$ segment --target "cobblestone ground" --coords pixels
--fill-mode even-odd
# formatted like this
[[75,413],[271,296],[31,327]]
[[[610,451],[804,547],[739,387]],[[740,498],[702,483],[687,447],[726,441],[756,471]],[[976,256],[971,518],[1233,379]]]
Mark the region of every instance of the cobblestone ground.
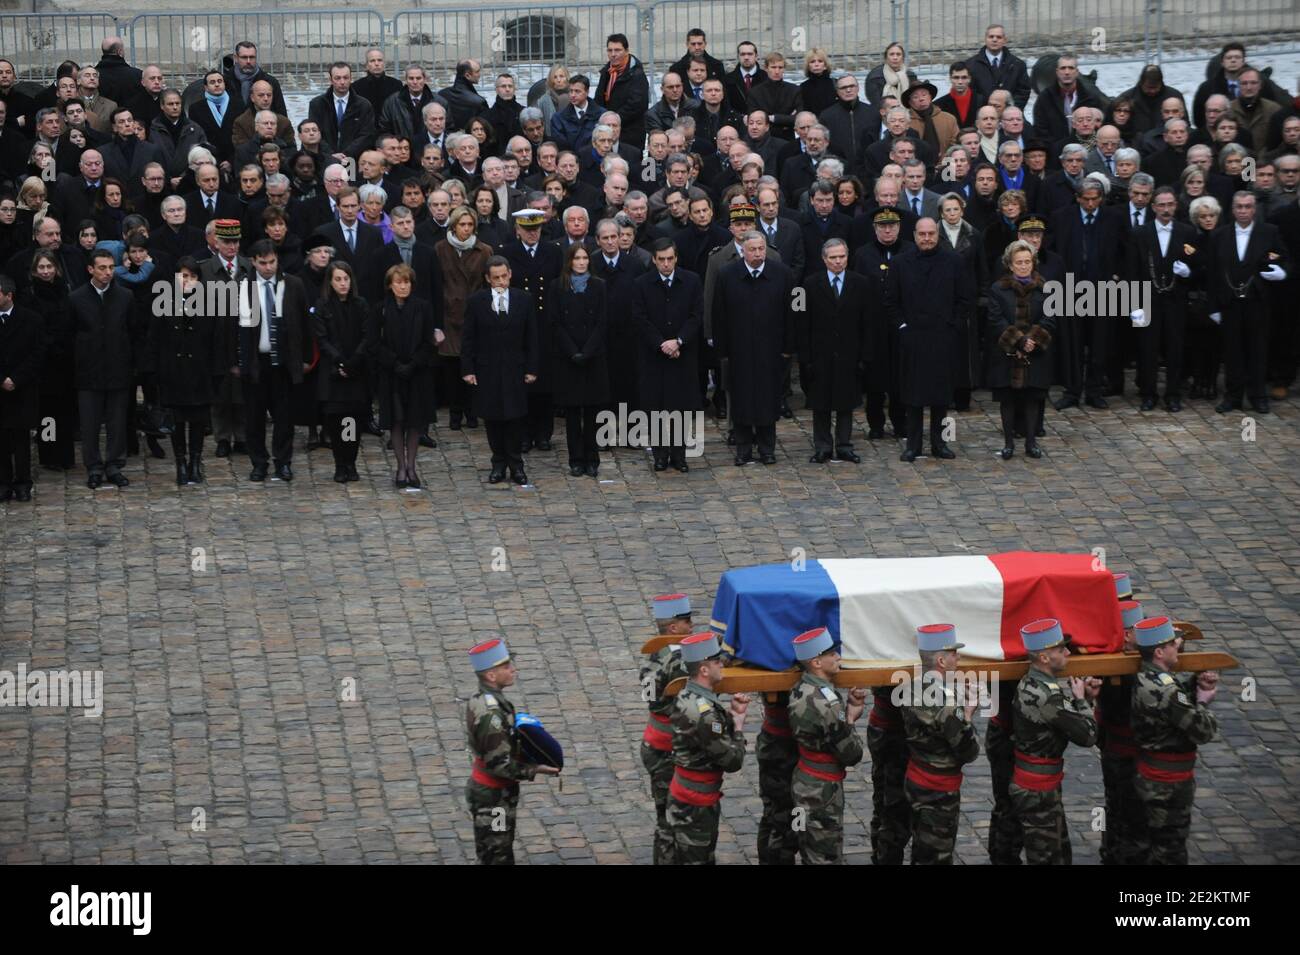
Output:
[[[857,441],[863,464],[809,465],[811,415],[780,423],[777,466],[737,468],[711,421],[705,455],[686,475],[652,473],[645,453],[624,450],[602,467],[602,482],[568,477],[562,439],[554,452],[529,456],[536,490],[485,484],[488,455],[483,431],[441,432],[437,451],[421,451],[424,493],[396,492],[380,440],[366,437],[359,484],[334,485],[329,452],[297,450],[294,483],[249,484],[246,463],[209,458],[207,486],[177,490],[169,461],[129,461],[130,488],[87,491],[81,476],[40,473],[35,506],[10,503],[0,508],[0,667],[103,669],[106,703],[100,720],[67,710],[0,709],[0,862],[468,862],[474,854],[462,793],[468,769],[461,712],[474,683],[463,651],[477,638],[504,631],[521,669],[513,698],[565,742],[569,763],[562,781],[525,784],[516,850],[521,862],[649,862],[654,811],[636,750],[645,718],[637,687],[638,645],[650,634],[647,599],[669,589],[686,591],[706,611],[724,569],[785,559],[799,546],[811,557],[973,554],[1011,549],[1082,550],[1105,546],[1110,565],[1131,570],[1145,600],[1204,627],[1210,647],[1230,649],[1242,662],[1216,703],[1223,739],[1203,748],[1190,852],[1196,863],[1298,862],[1300,758],[1297,642],[1300,437],[1295,402],[1260,420],[1255,442],[1243,442],[1240,422],[1193,402],[1182,415],[1140,414],[1129,401],[1112,400],[1112,410],[1049,414],[1044,459],[999,461],[996,408],[987,402],[958,419],[957,461],[900,464],[896,443]],[[1096,754],[1071,747],[1064,786],[1077,862],[1096,863],[1099,839],[1088,825],[1103,796]],[[719,861],[752,863],[760,805],[753,762],[727,781]],[[991,802],[987,765],[981,758],[967,774],[958,861],[981,864]],[[845,839],[850,862],[866,863],[871,782],[863,766],[849,775]],[[1258,698],[1242,702],[1239,681],[1254,678]],[[206,549],[207,570],[193,570],[194,548]],[[340,701],[351,680],[357,701]]]

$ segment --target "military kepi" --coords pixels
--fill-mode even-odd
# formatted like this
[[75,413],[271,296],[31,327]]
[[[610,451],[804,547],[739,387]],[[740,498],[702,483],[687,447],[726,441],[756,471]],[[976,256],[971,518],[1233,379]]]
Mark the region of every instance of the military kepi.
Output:
[[504,641],[498,638],[483,642],[470,649],[469,653],[474,672],[484,672],[509,660],[509,652]]
[[1142,607],[1140,602],[1129,600],[1127,601],[1121,601],[1119,605],[1123,626],[1126,629],[1132,629],[1142,618]]
[[721,651],[717,637],[712,631],[706,631],[683,638],[680,642],[683,663],[689,664],[708,660],[720,655]]
[[1031,653],[1038,652],[1064,645],[1067,641],[1059,621],[1052,618],[1045,618],[1029,623],[1022,627],[1020,632],[1026,651]]
[[241,239],[241,221],[238,219],[217,219],[214,227],[215,235],[216,239],[237,240]]
[[546,765],[562,770],[564,763],[564,756],[561,744],[545,730],[540,720],[528,713],[516,712],[515,727],[524,761],[538,765]]
[[955,625],[947,623],[925,625],[918,627],[916,633],[917,637],[918,649],[924,652],[934,652],[956,650],[966,646],[958,641]]
[[691,615],[690,598],[684,594],[667,594],[654,597],[652,601],[654,620],[666,620]]
[[1178,635],[1169,616],[1160,616],[1139,621],[1134,627],[1137,645],[1141,647],[1155,648],[1177,639]]
[[1118,600],[1127,600],[1131,599],[1133,593],[1129,574],[1121,572],[1116,572],[1113,574]]
[[835,644],[830,632],[824,627],[802,633],[794,638],[792,642],[797,660],[802,662],[810,660],[831,650]]

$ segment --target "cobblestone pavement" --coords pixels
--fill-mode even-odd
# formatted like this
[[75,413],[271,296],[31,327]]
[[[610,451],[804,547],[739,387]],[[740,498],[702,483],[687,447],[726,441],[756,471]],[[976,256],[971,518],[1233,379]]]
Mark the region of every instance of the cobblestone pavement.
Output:
[[[525,784],[516,850],[520,862],[649,862],[654,811],[636,750],[646,714],[637,692],[638,646],[651,632],[646,601],[659,591],[684,590],[707,612],[721,572],[736,566],[784,560],[799,546],[811,557],[973,554],[1013,549],[1106,550],[1110,566],[1131,570],[1145,600],[1204,627],[1209,647],[1230,649],[1242,661],[1215,705],[1223,740],[1204,747],[1190,850],[1196,863],[1299,862],[1300,700],[1297,694],[1300,414],[1294,401],[1259,419],[1255,442],[1242,441],[1242,423],[1195,401],[1181,415],[1140,414],[1129,400],[1112,400],[1112,410],[1049,414],[1044,459],[999,461],[996,407],[987,402],[957,419],[957,461],[899,463],[896,443],[857,441],[863,464],[809,465],[811,415],[780,423],[777,466],[737,468],[711,421],[705,454],[686,475],[653,473],[645,453],[623,450],[602,466],[602,482],[568,477],[561,436],[555,452],[529,456],[536,490],[485,484],[488,456],[483,430],[440,433],[440,448],[421,452],[424,493],[397,492],[379,439],[365,438],[361,484],[334,485],[329,452],[297,450],[294,483],[249,484],[246,460],[208,459],[208,485],[177,490],[169,461],[129,461],[130,488],[87,491],[81,475],[39,474],[35,505],[0,504],[0,667],[103,669],[106,707],[100,720],[66,709],[0,709],[0,862],[468,862],[474,854],[462,793],[468,771],[462,711],[474,683],[464,651],[477,638],[504,631],[521,670],[512,698],[565,741],[569,762],[562,781]],[[1099,839],[1089,823],[1103,796],[1096,753],[1070,748],[1064,789],[1077,862],[1096,863]],[[752,863],[760,805],[752,760],[726,783],[719,861]],[[979,759],[964,790],[958,861],[981,864],[991,802],[987,763]],[[850,862],[868,862],[869,778],[865,764],[849,776],[845,841]],[[1241,702],[1240,677],[1256,680],[1256,701]],[[206,570],[195,570],[196,547],[206,550]]]

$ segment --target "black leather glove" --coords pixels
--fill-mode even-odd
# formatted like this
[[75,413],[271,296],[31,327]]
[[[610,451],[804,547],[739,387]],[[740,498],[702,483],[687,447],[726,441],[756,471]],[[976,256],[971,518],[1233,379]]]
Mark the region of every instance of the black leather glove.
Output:
[[571,360],[576,364],[580,365],[585,363],[586,359],[582,352],[578,352],[571,355]]

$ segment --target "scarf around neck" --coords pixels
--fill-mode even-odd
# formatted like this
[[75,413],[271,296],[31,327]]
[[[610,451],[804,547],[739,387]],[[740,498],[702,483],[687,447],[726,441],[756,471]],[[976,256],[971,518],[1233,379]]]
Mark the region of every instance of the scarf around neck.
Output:
[[585,292],[589,277],[589,273],[571,273],[570,278],[571,287],[573,291],[580,294]]
[[472,234],[468,239],[463,241],[458,239],[451,231],[447,232],[446,239],[452,247],[463,253],[470,251],[477,245],[477,238],[476,234]]

